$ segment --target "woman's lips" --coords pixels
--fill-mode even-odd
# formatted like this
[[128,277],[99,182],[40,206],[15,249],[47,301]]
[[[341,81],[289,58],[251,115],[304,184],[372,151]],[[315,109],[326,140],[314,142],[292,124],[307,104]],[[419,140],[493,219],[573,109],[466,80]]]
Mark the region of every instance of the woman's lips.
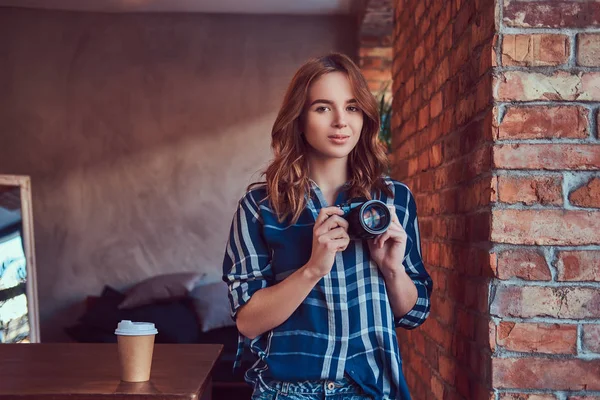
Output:
[[344,144],[348,141],[349,137],[350,136],[342,135],[331,135],[333,136],[328,136],[328,139],[335,144]]

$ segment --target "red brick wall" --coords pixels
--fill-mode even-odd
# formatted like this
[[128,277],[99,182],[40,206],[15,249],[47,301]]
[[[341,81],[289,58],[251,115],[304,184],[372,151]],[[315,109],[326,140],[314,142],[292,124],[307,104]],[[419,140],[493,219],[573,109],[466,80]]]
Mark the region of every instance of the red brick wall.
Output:
[[407,183],[415,195],[418,208],[424,261],[434,281],[431,316],[423,326],[413,331],[399,331],[404,363],[403,367],[415,400],[432,399],[487,399],[490,392],[492,350],[490,346],[489,333],[488,288],[491,275],[489,245],[492,203],[495,199],[491,154],[493,142],[492,45],[494,34],[494,5],[492,1],[446,0],[395,0],[393,79],[394,110],[393,119],[393,176]]
[[392,90],[391,82],[392,76],[391,72],[392,60],[393,5],[391,0],[370,0],[363,3],[364,8],[359,14],[359,64],[363,74],[367,80],[372,93],[379,95],[387,85],[386,95],[386,99],[390,99]]
[[492,253],[497,279],[493,282],[491,299],[492,331],[490,336],[495,347],[492,362],[492,384],[501,400],[536,398],[548,400],[600,399],[600,189],[600,145],[597,120],[600,93],[600,3],[589,1],[543,1],[510,1],[499,8],[498,37],[495,50],[497,65],[493,91],[496,102],[493,123],[494,140],[493,163],[498,202],[492,212]]
[[431,318],[415,331],[399,331],[405,372],[415,399],[600,400],[600,142],[598,131],[600,120],[600,2],[589,1],[395,0],[393,66],[393,176],[407,183],[417,197],[425,262],[435,282]]

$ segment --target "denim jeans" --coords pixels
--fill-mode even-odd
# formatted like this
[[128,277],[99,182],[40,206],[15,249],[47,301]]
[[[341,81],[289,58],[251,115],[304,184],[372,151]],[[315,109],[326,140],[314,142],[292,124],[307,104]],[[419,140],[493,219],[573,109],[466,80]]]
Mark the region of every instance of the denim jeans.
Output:
[[252,396],[252,400],[353,400],[364,400],[371,399],[347,374],[342,379],[337,381],[319,380],[292,382],[287,382],[272,380],[263,380],[260,378],[256,385]]

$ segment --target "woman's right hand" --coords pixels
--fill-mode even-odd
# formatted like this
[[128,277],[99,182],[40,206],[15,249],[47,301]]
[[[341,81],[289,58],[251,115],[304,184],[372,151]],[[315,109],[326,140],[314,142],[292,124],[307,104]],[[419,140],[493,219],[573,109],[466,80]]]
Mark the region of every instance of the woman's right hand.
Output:
[[306,266],[313,273],[319,277],[323,277],[329,273],[333,266],[337,251],[344,251],[348,246],[350,239],[347,232],[348,226],[348,222],[343,218],[344,212],[338,207],[332,206],[330,207],[322,208],[315,222],[313,229],[312,251],[310,259]]

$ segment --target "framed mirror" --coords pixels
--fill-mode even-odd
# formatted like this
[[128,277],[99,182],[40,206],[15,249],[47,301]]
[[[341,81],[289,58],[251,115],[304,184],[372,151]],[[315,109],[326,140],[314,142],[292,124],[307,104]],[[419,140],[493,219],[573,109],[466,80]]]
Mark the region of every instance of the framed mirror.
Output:
[[0,175],[0,343],[40,343],[38,302],[34,248],[31,187],[29,176],[5,175]]

